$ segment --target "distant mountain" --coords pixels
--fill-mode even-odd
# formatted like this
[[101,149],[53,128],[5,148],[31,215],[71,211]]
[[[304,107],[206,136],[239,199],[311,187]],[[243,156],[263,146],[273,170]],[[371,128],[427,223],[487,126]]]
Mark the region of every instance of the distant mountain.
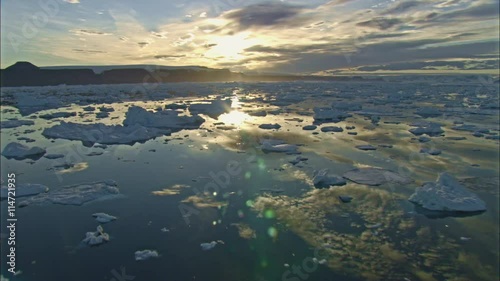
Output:
[[65,84],[70,85],[109,84],[148,83],[187,82],[220,82],[239,81],[243,82],[260,81],[288,81],[301,80],[330,81],[363,80],[363,77],[357,77],[307,76],[291,75],[269,74],[253,74],[247,75],[242,73],[232,72],[227,69],[215,69],[198,66],[183,66],[177,67],[167,66],[137,65],[115,66],[78,66],[38,67],[28,62],[18,62],[13,65],[1,70],[0,71],[0,86],[5,87],[32,86],[44,86]]

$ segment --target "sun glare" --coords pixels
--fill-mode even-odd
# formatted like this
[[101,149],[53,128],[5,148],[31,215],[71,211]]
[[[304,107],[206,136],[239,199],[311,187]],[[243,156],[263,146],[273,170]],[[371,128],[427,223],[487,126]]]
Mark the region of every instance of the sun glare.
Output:
[[237,35],[227,36],[222,36],[213,40],[213,44],[217,44],[206,53],[206,57],[223,57],[229,59],[240,59],[244,57],[242,54],[245,49],[257,44],[258,40],[249,38],[249,33],[242,33]]
[[224,114],[220,116],[219,116],[218,120],[225,123],[227,125],[240,126],[247,120],[251,118],[248,114],[235,110],[232,111]]

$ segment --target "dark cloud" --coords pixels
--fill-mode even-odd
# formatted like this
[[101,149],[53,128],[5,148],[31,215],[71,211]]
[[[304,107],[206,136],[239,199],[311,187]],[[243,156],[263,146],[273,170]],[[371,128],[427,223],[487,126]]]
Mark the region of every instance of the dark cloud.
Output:
[[148,45],[150,44],[147,42],[138,42],[137,45],[138,43],[139,47],[143,48],[147,46]]
[[490,3],[478,4],[474,4],[466,8],[462,9],[456,9],[452,11],[439,14],[438,16],[434,17],[434,20],[442,21],[462,20],[466,20],[470,21],[474,20],[497,19],[498,21],[499,11],[499,5],[498,0],[496,3],[492,2]]
[[92,50],[76,49],[72,49],[73,52],[84,53],[91,54],[106,53],[108,52],[97,50]]
[[296,26],[305,23],[305,18],[298,17],[304,11],[303,7],[289,5],[281,3],[263,3],[261,4],[251,5],[235,11],[230,12],[225,15],[225,18],[233,22],[238,30],[245,30],[251,28],[265,27]]
[[358,26],[374,28],[382,30],[385,30],[393,27],[404,22],[400,18],[395,18],[377,17],[367,21],[359,22],[356,25]]

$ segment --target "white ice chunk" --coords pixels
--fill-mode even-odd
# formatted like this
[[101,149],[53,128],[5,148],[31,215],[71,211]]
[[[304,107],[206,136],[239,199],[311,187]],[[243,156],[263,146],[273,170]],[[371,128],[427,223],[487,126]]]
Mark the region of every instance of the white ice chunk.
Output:
[[213,118],[217,118],[220,115],[224,113],[230,112],[231,108],[232,101],[229,99],[225,100],[215,100],[210,103],[204,104],[191,104],[189,107],[189,111],[193,114],[204,114]]
[[105,232],[100,224],[95,232],[87,232],[85,238],[81,241],[85,244],[87,244],[90,246],[96,246],[104,243],[109,241],[109,235]]
[[264,141],[261,146],[262,151],[267,152],[277,152],[291,154],[298,154],[298,147],[297,145],[287,144],[274,144],[271,142],[266,142]]
[[117,219],[117,217],[109,215],[110,214],[102,213],[95,213],[91,216],[95,217],[96,221],[101,223],[105,223],[110,222]]
[[203,250],[205,251],[213,249],[217,244],[217,242],[216,241],[212,241],[208,243],[201,243],[200,245],[202,249]]
[[148,249],[144,250],[140,250],[135,252],[135,260],[138,261],[146,260],[152,258],[157,258],[159,257],[159,253],[155,250],[151,250]]
[[471,192],[464,187],[452,176],[447,173],[441,173],[436,182],[425,183],[422,187],[417,187],[415,193],[410,196],[409,201],[422,206],[423,208],[434,211],[450,211],[469,212],[482,211],[486,210],[486,204],[475,194]]

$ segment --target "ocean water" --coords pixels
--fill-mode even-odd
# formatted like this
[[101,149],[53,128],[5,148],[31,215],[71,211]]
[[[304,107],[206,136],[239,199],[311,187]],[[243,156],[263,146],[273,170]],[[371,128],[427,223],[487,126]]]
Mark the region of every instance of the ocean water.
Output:
[[[127,95],[126,86],[36,88],[2,89],[14,102],[16,94],[57,97],[62,92],[68,93],[57,106],[47,105],[39,111],[21,116],[15,105],[1,105],[2,121],[12,118],[34,120],[36,125],[1,130],[1,148],[21,137],[34,139],[26,145],[45,147],[48,153],[64,153],[65,159],[14,160],[2,157],[1,177],[5,185],[8,173],[16,173],[17,183],[38,183],[46,185],[53,191],[72,185],[110,179],[115,180],[123,197],[87,203],[81,206],[53,205],[18,207],[16,231],[16,275],[12,275],[3,261],[7,254],[5,229],[7,202],[2,199],[2,280],[242,280],[254,281],[269,280],[498,280],[498,240],[499,228],[498,195],[499,159],[498,140],[472,136],[472,132],[452,129],[462,122],[488,130],[492,136],[498,134],[498,109],[481,108],[482,104],[498,101],[498,90],[478,86],[474,81],[464,86],[437,85],[433,80],[424,82],[324,83],[187,83],[171,84]],[[199,129],[181,131],[132,145],[108,145],[106,149],[83,146],[81,142],[61,139],[50,140],[42,136],[42,130],[60,122],[121,124],[129,106],[136,105],[151,110],[175,102],[206,102],[219,97],[232,99],[232,108],[217,118],[203,116],[206,120]],[[436,180],[438,174],[445,171],[459,179],[487,204],[487,212],[464,216],[432,216],[425,214],[407,199],[423,183]],[[413,183],[370,186],[349,182],[344,186],[318,189],[311,184],[314,172],[323,168],[340,177],[349,170],[365,167],[385,168],[410,177]],[[302,126],[314,124],[312,108],[330,106],[341,101],[362,104],[362,110],[347,110],[352,116],[340,122],[321,124],[313,131],[302,130]],[[86,232],[95,230],[98,225],[91,214],[104,212],[119,218],[101,226],[110,236],[109,242],[93,247],[81,245]],[[298,146],[302,156],[309,159],[293,166],[290,161],[297,156],[283,153],[266,153],[260,149],[260,139],[279,139]],[[83,113],[82,107],[89,105],[98,107],[104,104],[115,109],[108,118],[98,119],[93,114],[50,120],[35,118],[41,114],[63,111]],[[440,122],[445,136],[432,137],[430,142],[420,143],[409,131],[411,122]],[[145,249],[156,250],[160,256],[143,261],[134,260],[134,252]],[[442,114],[436,117],[424,118],[414,112],[427,107],[437,108]],[[422,147],[441,149],[442,153],[436,156],[419,153]],[[278,123],[282,127],[276,131],[257,128],[265,123]],[[319,130],[325,126],[340,126],[344,132],[326,133]],[[354,146],[373,144],[378,150],[364,152]],[[217,241],[213,249],[204,251],[199,244]],[[218,121],[235,127],[230,130],[217,129]],[[340,202],[338,195],[353,196],[351,203]],[[107,97],[107,102],[96,103],[88,96]],[[251,111],[267,111],[267,116],[251,116]],[[53,167],[65,163],[73,164],[65,169]],[[89,152],[103,152],[102,156],[88,156]],[[380,121],[372,123],[372,116],[380,116]],[[379,144],[391,144],[393,148],[383,148]],[[449,137],[466,137],[460,141]],[[348,131],[345,126],[356,126]]]

